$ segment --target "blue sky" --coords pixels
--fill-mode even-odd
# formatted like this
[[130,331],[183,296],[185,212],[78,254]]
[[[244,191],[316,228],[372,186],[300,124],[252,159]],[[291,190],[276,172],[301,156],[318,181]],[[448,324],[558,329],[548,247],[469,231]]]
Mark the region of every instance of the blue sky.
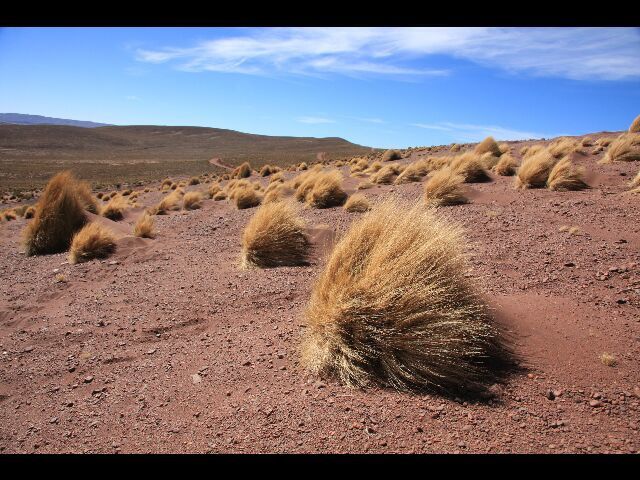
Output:
[[490,134],[500,140],[546,137],[625,129],[640,112],[640,29],[625,28],[1,28],[0,33],[0,112],[25,113],[117,124],[191,125],[226,128],[258,134],[326,137],[338,136],[360,144],[378,147],[401,147],[478,141]]

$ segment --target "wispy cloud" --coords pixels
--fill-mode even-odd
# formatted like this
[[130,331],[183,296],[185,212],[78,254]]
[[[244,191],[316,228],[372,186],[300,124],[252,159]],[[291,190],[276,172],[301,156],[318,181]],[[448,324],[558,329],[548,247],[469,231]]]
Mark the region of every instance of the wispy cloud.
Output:
[[125,97],[125,98],[130,101],[137,101],[141,99],[137,96],[133,95],[129,95]]
[[331,119],[323,117],[307,116],[301,116],[303,117],[298,117],[296,120],[301,123],[312,124],[322,124],[335,123],[335,121]]
[[551,134],[545,134],[537,132],[515,130],[506,128],[499,126],[489,125],[461,124],[449,122],[440,122],[435,124],[413,123],[409,125],[421,128],[446,132],[452,141],[467,142],[479,142],[488,136],[492,136],[498,140],[515,140],[547,138],[552,138],[559,135]]
[[285,28],[229,29],[231,35],[182,48],[136,49],[136,58],[142,62],[157,63],[174,62],[176,68],[190,72],[211,71],[261,75],[284,74],[317,75],[338,74],[359,77],[363,76],[410,77],[439,76],[451,74],[449,69],[416,67],[414,61],[436,55],[444,55],[515,73],[580,80],[620,80],[640,77],[640,28],[487,28],[483,27],[473,28],[319,28]]

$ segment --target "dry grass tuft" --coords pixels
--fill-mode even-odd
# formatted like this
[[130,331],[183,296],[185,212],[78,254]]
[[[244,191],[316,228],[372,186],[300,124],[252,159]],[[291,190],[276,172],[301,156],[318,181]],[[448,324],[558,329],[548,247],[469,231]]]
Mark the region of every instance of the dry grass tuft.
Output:
[[262,201],[262,197],[253,187],[249,186],[241,186],[233,190],[233,196],[235,200],[236,207],[239,209],[243,209],[252,208],[258,206]]
[[375,173],[382,169],[384,165],[379,161],[375,161],[363,172],[370,174]]
[[550,143],[547,149],[552,156],[557,159],[564,157],[577,150],[579,144],[577,140],[572,138],[562,137]]
[[305,200],[311,207],[321,209],[326,208],[330,208],[343,205],[347,199],[347,195],[342,187],[343,177],[340,171],[334,170],[327,172],[319,172],[314,176],[314,180],[312,188],[307,194]]
[[611,354],[605,352],[600,355],[599,358],[602,364],[606,366],[613,367],[617,365],[617,360],[615,356]]
[[215,195],[222,190],[221,186],[218,182],[215,182],[211,183],[208,189],[208,194],[209,198],[214,198]]
[[36,210],[37,209],[33,206],[29,206],[25,211],[24,213],[24,217],[25,219],[29,219],[34,218]]
[[408,206],[390,199],[374,208],[353,224],[334,249],[315,285],[305,312],[306,331],[302,346],[302,365],[317,375],[336,377],[347,386],[364,387],[375,384],[405,391],[430,391],[467,394],[483,392],[500,377],[497,365],[504,365],[507,350],[502,346],[500,330],[493,325],[487,309],[476,293],[473,281],[467,277],[468,268],[460,229],[422,205]]
[[607,164],[616,161],[640,161],[640,148],[636,145],[638,141],[636,134],[627,134],[629,133],[621,135],[612,142],[607,150],[603,159],[598,162],[602,164]]
[[281,183],[275,183],[270,185],[270,188],[267,188],[263,201],[263,203],[269,203],[281,200],[286,197],[290,197],[295,194],[295,190],[287,184]]
[[599,137],[595,142],[596,145],[603,147],[607,147],[611,144],[614,139],[615,138],[609,137]]
[[227,194],[223,191],[219,191],[214,195],[212,199],[215,201],[219,201],[224,200],[227,198]]
[[308,166],[306,162],[303,162],[299,164],[297,168],[298,171],[307,170],[308,168]]
[[544,149],[525,158],[519,168],[516,175],[515,182],[515,187],[519,189],[534,188],[540,188],[545,187],[548,177],[556,162],[556,160],[548,150]]
[[452,152],[457,152],[461,150],[461,146],[459,144],[455,144],[455,143],[451,145],[450,150]]
[[351,165],[350,169],[350,173],[364,172],[369,166],[369,164],[367,160],[363,158],[361,159],[357,159],[357,161]]
[[180,202],[182,198],[181,190],[175,190],[162,199],[158,204],[152,211],[153,214],[158,215],[166,215],[170,211],[176,211],[180,209]]
[[371,209],[370,204],[367,198],[362,194],[356,193],[348,198],[344,205],[344,210],[350,213],[363,213]]
[[423,177],[429,172],[429,167],[427,161],[423,160],[419,160],[415,162],[410,164],[409,164],[395,180],[394,183],[397,184],[403,184],[422,181]]
[[92,195],[90,185],[86,182],[78,181],[77,186],[77,193],[79,197],[80,201],[86,210],[94,214],[98,214],[98,202],[96,198]]
[[584,147],[589,147],[593,145],[593,139],[590,137],[587,136],[581,139],[580,145]]
[[188,183],[188,185],[193,186],[191,185],[196,185],[200,184],[200,178],[193,176],[195,177],[191,177]]
[[[631,180],[630,185],[632,187],[640,187],[640,170],[639,170],[635,177]],[[26,216],[25,214],[25,218],[27,218]]]
[[155,222],[154,218],[149,213],[145,212],[138,220],[134,226],[133,232],[134,236],[144,238],[154,238],[155,236],[154,228]]
[[424,196],[427,203],[437,206],[444,206],[468,203],[463,189],[464,177],[454,171],[449,167],[445,167],[433,173],[434,174],[424,183]]
[[478,155],[482,155],[488,152],[497,157],[499,157],[502,153],[500,147],[492,136],[488,136],[481,142],[475,147],[474,152]]
[[360,183],[359,183],[357,187],[358,190],[363,190],[372,188],[375,185],[369,181],[365,181]]
[[262,268],[285,266],[293,266],[306,264],[309,252],[310,243],[305,232],[305,222],[299,215],[297,206],[290,201],[278,201],[263,204],[252,217],[244,230],[242,240],[242,266],[246,268],[252,266]]
[[386,165],[375,173],[370,176],[370,181],[375,184],[392,184],[396,176],[399,172],[399,169],[397,165]]
[[202,194],[196,191],[192,191],[185,194],[183,198],[183,209],[187,210],[191,210],[200,209],[202,206]]
[[252,170],[250,164],[247,162],[245,162],[238,167],[234,169],[231,175],[231,178],[237,178],[237,179],[250,177],[251,175]]
[[502,156],[499,157],[494,155],[490,152],[483,153],[480,159],[482,166],[487,170],[491,170],[495,167],[502,157]]
[[638,115],[634,120],[630,126],[628,131],[632,133],[640,133],[640,115]]
[[399,151],[391,149],[389,149],[384,152],[381,158],[383,162],[389,161],[396,160],[401,158],[401,155]]
[[527,149],[525,153],[522,154],[523,158],[528,158],[542,151],[546,148],[544,144],[533,144],[535,145],[530,145]]
[[127,208],[127,204],[124,198],[120,196],[116,196],[111,199],[101,210],[100,215],[110,219],[116,221],[122,220],[124,216],[124,212]]
[[474,152],[467,152],[454,158],[450,165],[453,171],[457,174],[462,175],[466,183],[475,183],[490,180],[490,178],[483,164],[482,160],[478,154]]
[[511,176],[515,174],[518,165],[515,159],[509,154],[505,152],[500,158],[497,164],[493,167],[493,171],[497,174],[503,176]]
[[574,166],[567,156],[557,162],[551,171],[547,180],[547,186],[550,190],[559,191],[579,190],[588,188],[588,185],[583,181],[584,172],[583,168]]
[[279,172],[272,174],[270,180],[269,178],[269,182],[270,184],[278,182],[284,182],[284,172],[280,171]]
[[98,258],[105,258],[114,252],[116,248],[115,238],[109,229],[97,223],[89,223],[76,233],[71,243],[69,255],[69,261],[73,264],[87,261]]
[[78,181],[70,171],[64,171],[54,176],[46,186],[35,207],[33,219],[26,227],[23,232],[23,241],[27,255],[34,255],[63,252],[68,249],[74,234],[83,227],[86,222],[84,207],[78,193]]
[[2,218],[3,219],[7,221],[16,220],[17,216],[16,212],[12,209],[8,209],[8,210],[3,211],[1,216]]

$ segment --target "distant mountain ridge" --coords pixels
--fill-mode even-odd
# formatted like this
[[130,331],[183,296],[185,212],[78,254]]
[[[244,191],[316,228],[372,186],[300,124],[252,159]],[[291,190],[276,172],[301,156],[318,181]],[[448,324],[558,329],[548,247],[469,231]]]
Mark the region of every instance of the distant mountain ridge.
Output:
[[59,118],[36,115],[13,113],[0,113],[0,124],[34,125],[63,125],[80,127],[85,128],[93,128],[105,126],[109,126],[111,124],[100,123],[89,121],[85,121]]

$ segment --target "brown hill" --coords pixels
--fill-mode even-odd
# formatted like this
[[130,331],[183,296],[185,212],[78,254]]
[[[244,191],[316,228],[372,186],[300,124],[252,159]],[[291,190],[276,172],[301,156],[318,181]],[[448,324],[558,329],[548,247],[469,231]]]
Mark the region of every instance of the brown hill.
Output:
[[255,167],[267,163],[283,166],[301,162],[312,162],[320,158],[335,158],[370,153],[373,149],[351,143],[341,138],[285,137],[248,134],[231,130],[199,127],[161,126],[108,126],[88,129],[79,127],[56,125],[0,125],[0,188],[27,188],[41,185],[56,172],[71,167],[79,176],[98,183],[111,183],[155,180],[168,175],[191,175],[221,169],[208,161],[215,157],[229,165],[237,165],[247,160]]

